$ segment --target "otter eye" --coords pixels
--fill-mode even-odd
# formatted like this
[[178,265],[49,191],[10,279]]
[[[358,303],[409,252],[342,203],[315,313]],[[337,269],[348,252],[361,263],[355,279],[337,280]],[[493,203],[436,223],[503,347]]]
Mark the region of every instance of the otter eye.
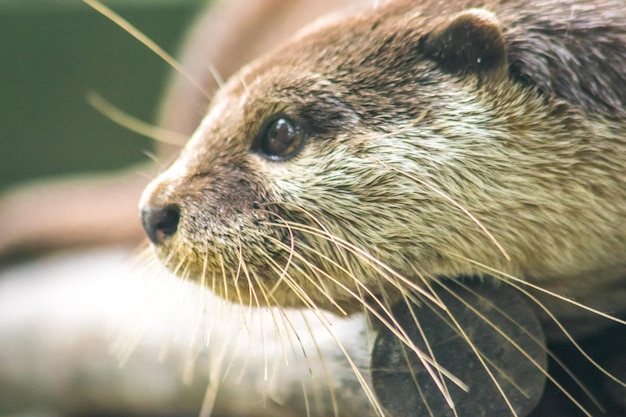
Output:
[[280,117],[268,123],[262,132],[258,146],[261,153],[270,160],[284,160],[295,155],[301,148],[305,141],[306,135],[302,127],[292,120],[286,117]]

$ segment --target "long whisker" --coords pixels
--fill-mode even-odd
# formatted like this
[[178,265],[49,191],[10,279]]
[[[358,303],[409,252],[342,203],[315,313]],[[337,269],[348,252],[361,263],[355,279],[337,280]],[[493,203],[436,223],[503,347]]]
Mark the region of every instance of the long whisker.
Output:
[[[421,361],[423,366],[431,376],[432,380],[438,387],[448,405],[455,415],[456,417],[456,409],[444,378],[438,368],[430,367],[425,361]],[[412,305],[409,299],[403,296],[406,305],[410,313],[414,323],[420,334],[420,336],[424,342],[428,352],[428,355],[437,363],[438,363],[429,341],[416,315]],[[415,385],[419,390],[420,395],[430,415],[434,417],[427,400],[424,396],[415,378],[413,376]],[[407,357],[405,359],[407,364],[410,363]]]
[[[293,335],[296,339],[306,363],[307,369],[309,374],[312,375],[311,366],[309,362],[309,358],[304,345],[298,332],[292,321],[281,307],[280,312],[283,319],[283,323],[285,323],[286,333]],[[305,409],[307,417],[311,416],[311,409],[309,397],[304,381],[300,378],[300,382],[305,405]],[[294,360],[298,369],[300,369],[301,365],[296,352],[296,347],[293,342],[291,337],[288,337],[292,351],[294,354]],[[292,332],[288,332],[290,328]]]
[[[367,300],[338,280],[321,270],[296,253],[295,254],[302,262],[307,263],[309,267],[317,270],[343,290],[366,307],[367,311],[378,319],[382,323],[417,355],[423,358],[429,364],[437,369],[461,389],[467,391],[469,387],[456,377],[426,355],[414,344],[403,329],[396,320],[392,313],[385,304],[380,301],[369,289],[357,280],[355,283],[368,293],[381,309],[380,312],[376,307],[371,305]],[[311,252],[316,252],[312,247]]]
[[229,286],[227,280],[227,276],[225,268],[224,260],[222,255],[218,253],[218,258],[222,275],[222,286],[224,293],[224,295],[223,293],[225,299],[229,299],[228,294],[228,288]]
[[87,101],[92,107],[115,123],[131,131],[154,140],[160,142],[177,146],[184,146],[188,139],[188,136],[151,124],[145,122],[133,116],[122,110],[105,99],[99,94],[95,92],[89,92],[87,95]]
[[[289,365],[289,363],[284,344],[283,339],[278,321],[276,317],[274,308],[268,308],[267,310],[269,311],[277,334],[277,338],[279,341],[281,349],[285,363],[285,365]],[[264,300],[267,305],[271,305],[270,300],[269,293],[266,286],[253,271],[249,271],[252,278],[256,283]],[[282,307],[281,309],[279,305],[279,307],[282,312]]]
[[306,316],[302,311],[301,316],[310,335],[321,364],[324,375],[326,379],[329,393],[331,397],[331,404],[333,409],[333,413],[335,417],[339,417],[339,409],[334,386],[333,386],[331,378],[325,362],[324,357],[318,343],[317,342],[309,321]]
[[[227,355],[230,344],[229,337],[227,337],[216,355],[212,357],[209,375],[209,381],[201,407],[199,414],[199,417],[210,417],[214,408],[221,381],[220,374],[222,371],[223,365]],[[215,352],[216,348],[212,350]]]
[[109,8],[97,0],[82,0],[88,5],[109,19],[152,51],[170,66],[183,76],[200,92],[207,98],[211,98],[211,94],[205,90],[204,86],[199,82],[175,59],[153,41],[126,20]]
[[[465,331],[450,310],[446,310],[446,314],[452,322],[459,333],[467,343],[474,353],[475,356],[494,384],[496,388],[514,417],[518,416],[508,397],[502,388],[502,387],[493,374],[492,370],[487,365],[482,354],[478,350]],[[431,288],[430,283],[427,282],[424,284]],[[434,294],[437,294],[433,291]]]
[[501,271],[461,255],[455,255],[450,255],[464,260],[482,268],[487,272],[490,272],[503,278],[504,281],[509,280],[538,291],[587,311],[614,322],[622,325],[626,325],[626,321],[588,306],[564,296],[541,287],[537,285]]
[[239,263],[241,266],[241,270],[246,278],[248,288],[249,306],[249,314],[253,313],[252,312],[253,306],[253,300],[257,308],[260,308],[261,306],[255,290],[250,276],[249,271],[243,256],[243,249],[241,240],[241,236],[237,233]]
[[250,91],[247,84],[244,79],[243,77],[239,76],[239,80],[241,83],[244,89],[246,97],[247,99],[250,95]]
[[[190,278],[189,263],[187,256],[183,256],[180,263],[180,268],[177,267],[178,271],[177,271],[179,278],[176,282],[177,284],[171,301],[169,317],[173,317],[174,321],[183,321],[183,314],[180,306],[184,304],[185,300],[185,296],[189,293],[188,289],[192,282]],[[183,334],[183,327],[181,326],[176,328],[172,337],[170,343],[163,343],[161,352],[158,360],[164,360],[166,357],[171,347],[170,344],[175,341],[181,341]]]
[[[215,289],[216,275],[214,271],[211,274],[211,286],[207,285],[208,252],[205,249],[205,255],[203,263],[203,269],[201,281],[202,295],[201,304],[203,309],[203,313],[206,318],[207,312],[207,306],[206,308],[207,300],[207,288],[210,288],[211,294],[215,294]],[[210,343],[215,321],[214,318],[216,300],[216,296],[214,295],[210,298],[211,315],[209,315],[208,326],[202,326],[203,334],[203,340],[206,346]]]
[[[531,362],[533,366],[546,376],[548,376],[547,371],[534,359],[525,351],[507,334],[478,310],[452,290],[450,287],[439,283],[439,286],[451,295],[483,321],[486,323],[511,345]],[[527,398],[529,397],[528,393],[522,389],[516,381],[506,374],[494,363],[489,358],[489,357],[481,352],[481,354],[487,363],[491,365],[498,371],[500,375],[504,378],[524,396]],[[493,305],[485,298],[477,294],[481,301]],[[532,340],[545,350],[537,338]],[[523,326],[519,325],[520,328],[525,330]],[[529,335],[531,333],[525,332]]]
[[[529,331],[516,320],[489,300],[478,293],[468,286],[459,281],[454,281],[455,284],[478,298],[484,303],[499,313],[499,314],[517,327],[536,344],[542,348],[566,373],[577,385],[594,404],[598,409],[603,410],[602,405],[582,382],[576,376],[555,354],[545,347],[541,340]],[[565,388],[561,386],[555,378],[546,370],[538,366],[532,361],[536,368],[539,370],[566,396],[570,395]],[[515,346],[521,353],[527,356],[525,352],[521,351],[519,347]],[[473,309],[471,306],[464,302],[468,308]],[[587,410],[581,409],[584,414]],[[507,337],[504,334],[500,333],[503,337]],[[446,291],[451,291],[447,287]],[[486,319],[485,321],[489,323]]]
[[[402,298],[410,313],[415,325],[419,330],[426,347],[428,354],[420,355],[416,355],[420,361],[423,367],[430,376],[455,416],[457,415],[454,403],[447,388],[442,372],[439,370],[444,368],[438,363],[427,337],[422,330],[422,328],[416,316],[407,293],[402,293]],[[426,408],[431,416],[434,416],[427,399],[424,395],[418,382],[409,357],[405,344],[400,344],[401,351],[414,384]],[[392,310],[392,302],[381,282],[379,285],[379,291],[383,298],[384,302],[388,309]],[[431,366],[429,362],[424,359],[427,357],[434,363],[438,365],[435,367]],[[397,324],[396,325],[404,331],[404,327]],[[409,338],[407,333],[407,339]]]
[[602,312],[547,290],[528,282],[513,276],[483,265],[478,262],[473,263],[484,268],[494,273],[494,278],[501,280],[519,291],[525,295],[543,310],[547,315],[557,326],[563,333],[563,334],[569,341],[592,365],[606,376],[623,387],[626,387],[626,382],[622,381],[600,365],[579,345],[563,325],[550,310],[546,307],[535,297],[527,291],[522,288],[523,285],[540,291],[561,300],[566,301],[576,306],[618,323],[626,325],[626,322]]
[[[269,290],[269,294],[272,294],[283,279],[289,268],[292,264],[293,256],[295,252],[295,240],[293,232],[293,229],[285,219],[275,213],[267,212],[277,217],[283,222],[283,226],[288,229],[290,241],[288,249],[288,257],[284,267],[278,267],[282,270],[273,288]],[[325,294],[329,302],[343,315],[347,315],[347,313],[330,295],[323,286],[323,281],[316,282],[312,279],[308,279],[320,293]],[[285,248],[285,243],[271,236],[262,235],[264,238],[276,243],[283,248]],[[271,262],[275,265],[278,263]]]
[[[282,217],[270,212],[266,211],[264,212],[274,215],[280,219],[283,223],[287,230],[289,234],[289,246],[288,257],[284,267],[282,267],[283,271],[276,281],[275,287],[280,284],[284,277],[283,275],[286,274],[288,269],[292,262],[293,253],[295,250],[295,240],[293,230],[286,221]],[[269,294],[273,294],[274,288],[269,290]]]
[[217,69],[213,64],[209,64],[207,67],[219,88],[223,87],[225,83],[223,78],[219,73]]
[[[296,328],[289,317],[280,306],[280,304],[276,298],[271,293],[267,291],[267,287],[255,276],[256,281],[262,290],[264,296],[272,299],[274,305],[279,307],[278,311],[279,311],[283,320],[283,324],[285,328],[285,335],[286,335],[291,347],[297,367],[300,368],[300,362],[296,353],[296,348],[294,345],[291,337],[289,337],[290,334],[296,337],[304,358],[307,362],[309,374],[312,374],[311,366],[308,363],[309,359],[304,345],[298,333]],[[305,384],[303,380],[300,380],[304,399],[306,413],[307,417],[311,415],[310,404]],[[286,352],[281,337],[281,350],[282,348],[286,364],[288,364]],[[279,332],[279,328],[273,314],[273,309],[269,309],[271,310],[277,332]],[[291,280],[287,275],[284,279]],[[266,298],[268,304],[270,304],[269,299]]]
[[[369,266],[386,279],[399,290],[405,290],[405,285],[421,295],[435,304],[439,304],[438,301],[429,294],[421,287],[412,282],[389,266],[358,247],[337,236],[325,232],[307,225],[293,223],[289,223],[289,226],[298,231],[309,233],[314,236],[329,240],[336,245],[340,245],[343,248],[347,249],[360,258],[369,262]],[[282,224],[267,222],[263,222],[263,224],[280,227]],[[346,268],[338,264],[334,265],[341,268],[347,273]],[[320,253],[319,255],[330,261],[330,258]],[[440,308],[445,309],[445,305],[440,305]],[[398,280],[388,279],[392,277]]]
[[[249,296],[250,300],[249,310],[249,315],[251,315],[253,306],[251,301],[254,300],[258,311],[262,314],[261,304],[257,296],[250,273],[243,258],[242,251],[241,240],[238,234],[239,251],[240,251],[239,259],[240,257],[243,272],[247,280],[247,284],[250,292]],[[268,381],[268,363],[267,350],[266,333],[264,327],[264,322],[261,314],[258,314],[261,331],[262,349],[264,360],[264,381]],[[260,287],[262,292],[262,287]]]
[[504,248],[493,235],[470,211],[444,192],[426,181],[423,180],[414,175],[401,170],[395,167],[390,166],[382,161],[376,159],[374,160],[389,170],[399,173],[426,187],[454,205],[466,215],[467,215],[469,219],[477,225],[480,229],[493,243],[506,259],[508,261],[512,260]]
[[[123,332],[109,335],[112,339],[111,349],[118,361],[118,365],[122,367],[127,363],[142,337],[148,324],[144,323],[151,317],[147,312],[148,308],[141,308],[138,315],[133,315],[133,325],[125,328]],[[155,283],[155,279],[158,271],[156,260],[152,257],[147,246],[138,256],[137,260],[137,264],[133,265],[129,271],[130,276],[135,277],[143,277],[140,283],[135,283],[142,286],[141,292],[144,304],[156,298],[155,294],[159,288]],[[136,309],[137,300],[129,295],[137,292],[128,292],[126,297],[120,303],[125,307],[119,310],[125,311],[130,308]],[[121,320],[128,322],[128,314],[124,312]],[[120,329],[119,323],[115,324],[114,329]],[[133,275],[131,271],[138,271]]]
[[365,378],[354,361],[351,357],[344,345],[332,330],[332,328],[323,320],[319,311],[315,311],[314,313],[318,318],[323,326],[329,333],[341,351],[357,379],[370,403],[374,409],[374,412],[380,417],[385,417],[385,413],[381,405],[372,391]]
[[[241,292],[240,287],[238,284],[241,275],[244,262],[243,257],[241,250],[241,246],[237,252],[238,260],[235,275],[233,278],[233,286],[234,286],[238,301],[241,306],[245,305]],[[250,340],[254,340],[253,339],[251,328],[248,320],[250,316],[252,308],[252,301],[250,298],[249,303],[249,308],[247,316],[242,308],[241,312],[241,316],[246,330],[248,334]],[[252,356],[254,356],[256,352],[255,348],[254,343],[251,343]]]
[[580,346],[566,329],[565,327],[548,308],[543,305],[537,298],[533,296],[527,291],[515,284],[509,282],[508,284],[515,288],[528,297],[544,311],[548,316],[559,328],[572,345],[584,356],[586,360],[602,373],[616,383],[626,388],[626,382],[621,380],[603,367],[596,361]]
[[[206,328],[205,324],[206,312],[206,289],[208,253],[208,251],[205,251],[205,256],[203,260],[202,269],[199,282],[200,286],[200,290],[195,292],[199,293],[198,294],[198,309],[197,313],[196,322],[192,334],[192,339],[190,343],[192,347],[195,343],[196,339],[200,333],[200,330]],[[211,326],[213,325],[209,324],[209,334],[211,331]],[[206,337],[203,338],[206,340]]]
[[[289,274],[284,274],[282,283],[283,282],[293,291],[308,308],[314,309],[318,308],[316,304],[310,297],[304,289],[294,281]],[[270,257],[269,255],[265,254],[265,257],[268,262],[268,265],[276,272],[282,271],[280,265],[277,264],[275,260]],[[274,294],[271,290],[268,294],[272,299],[275,299]],[[299,255],[295,255],[299,257]]]

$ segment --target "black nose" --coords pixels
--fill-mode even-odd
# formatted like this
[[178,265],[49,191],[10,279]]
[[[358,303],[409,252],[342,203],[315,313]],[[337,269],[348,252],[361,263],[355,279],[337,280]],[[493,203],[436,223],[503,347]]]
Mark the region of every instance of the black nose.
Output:
[[145,207],[141,209],[141,218],[143,226],[150,240],[156,245],[162,244],[166,239],[174,235],[177,231],[180,218],[180,208],[175,205],[169,205],[161,208],[157,208]]

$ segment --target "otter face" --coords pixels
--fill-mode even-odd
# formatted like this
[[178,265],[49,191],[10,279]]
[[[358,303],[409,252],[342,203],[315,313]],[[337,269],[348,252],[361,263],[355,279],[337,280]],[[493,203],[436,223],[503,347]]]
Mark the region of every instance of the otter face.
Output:
[[[583,191],[589,184],[581,184],[569,176],[572,152],[588,152],[570,140],[561,150],[555,140],[564,121],[585,133],[584,121],[575,111],[540,96],[535,90],[510,80],[506,44],[497,18],[489,11],[472,9],[442,17],[427,16],[407,6],[389,6],[344,22],[320,27],[301,36],[273,54],[242,69],[218,93],[206,117],[176,162],[147,188],[141,202],[142,222],[161,261],[176,274],[197,280],[227,299],[246,304],[317,307],[354,312],[370,299],[394,299],[429,278],[485,273],[477,264],[512,274],[572,274],[562,256],[577,254],[575,243],[562,243],[580,225],[564,225],[562,219],[576,212],[593,196]],[[555,193],[576,192],[577,198],[555,200]],[[538,241],[554,243],[554,248],[537,245]],[[588,251],[584,262],[598,255]],[[593,213],[586,215],[585,221],[594,222]],[[546,163],[547,154],[555,158]]]

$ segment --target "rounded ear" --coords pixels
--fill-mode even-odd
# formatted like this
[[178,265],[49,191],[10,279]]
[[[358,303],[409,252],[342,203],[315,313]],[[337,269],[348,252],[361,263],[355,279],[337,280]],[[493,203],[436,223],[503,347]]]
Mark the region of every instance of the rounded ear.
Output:
[[501,25],[495,14],[484,9],[469,9],[453,16],[434,22],[434,28],[420,39],[421,45],[425,56],[435,61],[445,71],[455,73],[475,73],[479,75],[495,74],[507,69],[507,55],[506,46],[503,38]]

